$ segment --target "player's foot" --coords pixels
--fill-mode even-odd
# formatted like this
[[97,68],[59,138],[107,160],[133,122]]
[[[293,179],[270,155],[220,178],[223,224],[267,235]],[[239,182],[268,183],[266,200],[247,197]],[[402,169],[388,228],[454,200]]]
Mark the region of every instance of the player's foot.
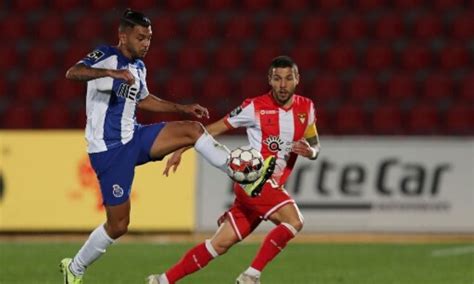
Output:
[[83,283],[82,278],[82,276],[78,276],[74,275],[70,269],[70,265],[73,259],[69,258],[64,258],[66,259],[61,260],[59,267],[60,267],[60,272],[64,273],[63,274],[64,284],[81,284]]
[[160,284],[159,277],[160,279],[160,275],[158,274],[154,274],[156,275],[150,275],[146,278],[146,282],[144,283],[149,284]]
[[263,172],[260,178],[258,179],[254,182],[250,184],[241,184],[242,187],[248,196],[254,197],[259,195],[263,187],[266,182],[272,175],[274,171],[276,163],[276,159],[275,156],[270,156],[265,159],[263,166]]
[[236,280],[235,284],[259,284],[261,283],[259,279],[259,278],[248,275],[244,273],[243,273],[239,275],[239,276]]

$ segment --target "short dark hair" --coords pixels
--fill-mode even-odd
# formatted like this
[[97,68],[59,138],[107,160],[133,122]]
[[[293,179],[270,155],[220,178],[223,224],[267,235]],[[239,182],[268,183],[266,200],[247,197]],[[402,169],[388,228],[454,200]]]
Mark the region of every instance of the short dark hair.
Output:
[[120,22],[119,29],[122,30],[127,27],[131,27],[132,28],[137,25],[145,27],[150,27],[151,23],[150,19],[143,14],[143,13],[136,11],[131,10],[133,9],[127,8],[124,12],[120,19]]
[[289,67],[290,68],[294,68],[297,73],[298,73],[298,67],[294,61],[288,56],[283,55],[281,56],[275,57],[272,61],[269,68],[269,74],[271,74],[272,70],[275,68],[285,68]]

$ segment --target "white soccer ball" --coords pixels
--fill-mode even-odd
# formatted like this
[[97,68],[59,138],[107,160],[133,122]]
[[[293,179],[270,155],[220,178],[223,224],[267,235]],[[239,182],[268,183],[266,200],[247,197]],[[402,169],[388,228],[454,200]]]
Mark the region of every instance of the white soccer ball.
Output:
[[238,183],[245,184],[251,183],[255,181],[262,175],[263,169],[263,165],[264,161],[261,153],[256,150],[250,146],[241,146],[231,151],[228,158],[227,163],[227,170],[229,177]]

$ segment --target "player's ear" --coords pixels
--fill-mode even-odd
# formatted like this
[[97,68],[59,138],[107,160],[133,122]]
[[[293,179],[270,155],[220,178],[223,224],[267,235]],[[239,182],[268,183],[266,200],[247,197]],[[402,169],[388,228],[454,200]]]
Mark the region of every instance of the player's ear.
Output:
[[125,44],[127,40],[127,36],[125,32],[123,31],[119,31],[118,35],[119,41],[121,44]]

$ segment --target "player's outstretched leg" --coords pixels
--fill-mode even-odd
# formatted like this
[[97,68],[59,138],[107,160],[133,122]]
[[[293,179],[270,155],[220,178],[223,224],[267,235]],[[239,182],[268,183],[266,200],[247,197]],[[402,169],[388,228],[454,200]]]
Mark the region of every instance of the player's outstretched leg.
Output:
[[64,284],[81,284],[83,283],[82,278],[82,276],[78,276],[74,275],[70,269],[70,265],[73,259],[69,258],[64,258],[60,263],[60,270],[63,274],[63,276]]
[[272,175],[274,171],[276,163],[276,157],[274,156],[270,156],[265,159],[263,167],[263,173],[261,177],[254,182],[250,184],[243,184],[241,185],[244,190],[248,196],[250,196],[254,197],[259,195],[263,187],[263,186]]

